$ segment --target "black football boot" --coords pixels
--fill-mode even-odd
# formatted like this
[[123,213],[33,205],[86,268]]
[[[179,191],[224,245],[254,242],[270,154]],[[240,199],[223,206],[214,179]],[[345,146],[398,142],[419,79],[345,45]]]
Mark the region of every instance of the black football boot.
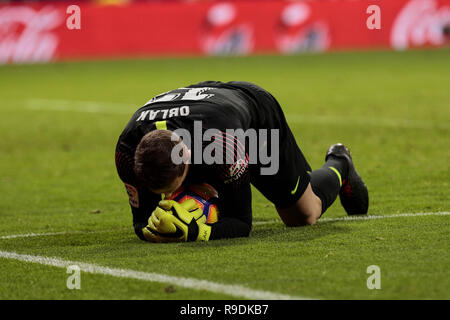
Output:
[[339,194],[341,203],[348,215],[358,215],[367,214],[368,210],[369,202],[368,190],[365,184],[355,168],[353,162],[349,149],[341,143],[338,143],[331,146],[327,151],[325,161],[330,157],[345,159],[348,165],[348,173],[347,178],[342,180],[342,185]]

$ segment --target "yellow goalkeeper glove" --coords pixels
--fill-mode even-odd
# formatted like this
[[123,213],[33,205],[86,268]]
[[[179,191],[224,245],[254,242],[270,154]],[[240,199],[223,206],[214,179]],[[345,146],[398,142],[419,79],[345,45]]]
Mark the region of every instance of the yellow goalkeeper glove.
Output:
[[180,204],[172,200],[163,200],[159,202],[159,206],[155,209],[149,219],[147,227],[143,229],[143,233],[147,240],[153,242],[174,242],[197,241],[208,241],[211,233],[211,226],[205,225],[206,218],[203,214],[202,209],[197,207],[196,203],[192,198]]

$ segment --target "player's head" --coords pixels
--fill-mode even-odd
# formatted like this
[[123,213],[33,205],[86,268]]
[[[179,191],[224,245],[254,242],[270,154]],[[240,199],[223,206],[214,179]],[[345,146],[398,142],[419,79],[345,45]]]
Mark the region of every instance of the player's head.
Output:
[[134,170],[137,177],[145,186],[153,192],[159,194],[165,194],[167,198],[181,186],[187,174],[188,168],[187,160],[177,164],[172,161],[172,150],[179,150],[180,156],[186,159],[190,158],[190,152],[181,139],[171,131],[167,130],[156,130],[148,133],[143,137],[137,147],[135,154],[135,163]]

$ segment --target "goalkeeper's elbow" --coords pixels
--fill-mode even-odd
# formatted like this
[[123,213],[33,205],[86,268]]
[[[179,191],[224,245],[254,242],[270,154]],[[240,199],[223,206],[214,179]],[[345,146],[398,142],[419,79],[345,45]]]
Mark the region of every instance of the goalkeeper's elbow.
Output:
[[217,226],[211,225],[213,226],[210,237],[210,240],[226,239],[233,238],[240,238],[249,237],[252,228],[252,224],[241,221],[241,223],[235,224],[233,227],[229,228],[223,228],[218,229]]
[[246,226],[243,230],[244,235],[242,236],[245,237],[249,237],[252,227],[252,225],[250,224],[246,224]]
[[144,241],[148,241],[145,237],[143,233],[142,229],[145,228],[146,224],[139,223],[135,223],[134,225],[134,229],[136,234],[140,240]]

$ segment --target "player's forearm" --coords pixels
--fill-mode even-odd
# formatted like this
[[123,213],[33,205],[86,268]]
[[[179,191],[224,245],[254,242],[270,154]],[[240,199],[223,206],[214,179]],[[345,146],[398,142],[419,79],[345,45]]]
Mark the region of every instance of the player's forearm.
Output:
[[147,223],[133,223],[136,235],[142,240],[144,241],[148,241],[147,240],[144,236],[142,229],[146,227]]
[[227,238],[248,237],[250,233],[251,229],[251,222],[247,223],[241,220],[234,218],[224,217],[216,223],[212,225],[211,234],[209,239],[214,240]]

